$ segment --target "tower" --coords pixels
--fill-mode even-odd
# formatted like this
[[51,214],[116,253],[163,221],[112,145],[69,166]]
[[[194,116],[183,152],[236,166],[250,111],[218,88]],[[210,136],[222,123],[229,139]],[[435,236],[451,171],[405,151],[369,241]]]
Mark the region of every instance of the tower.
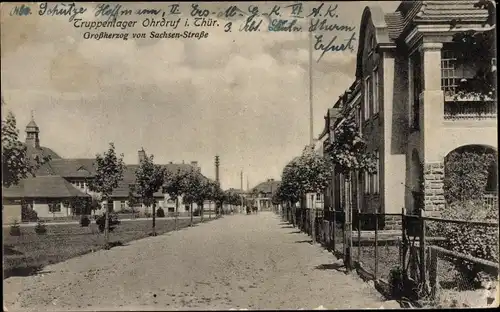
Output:
[[35,122],[34,119],[34,115],[32,110],[31,115],[31,120],[26,127],[25,132],[26,130],[26,138],[25,143],[30,146],[37,148],[40,148],[39,133],[39,128]]

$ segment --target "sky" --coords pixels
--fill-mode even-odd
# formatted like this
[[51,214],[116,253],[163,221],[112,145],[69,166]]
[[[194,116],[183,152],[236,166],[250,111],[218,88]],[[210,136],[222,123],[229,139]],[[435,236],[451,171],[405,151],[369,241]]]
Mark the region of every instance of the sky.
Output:
[[[134,164],[138,162],[137,151],[142,148],[154,155],[156,163],[197,161],[203,174],[210,178],[215,178],[214,157],[220,155],[220,180],[223,188],[240,188],[240,171],[244,174],[244,189],[248,182],[250,187],[268,179],[279,179],[284,166],[294,157],[300,155],[309,138],[309,44],[307,32],[239,32],[240,20],[234,20],[233,32],[224,32],[225,20],[219,20],[219,27],[187,28],[179,24],[177,31],[206,31],[210,36],[205,39],[130,39],[92,40],[83,38],[84,29],[74,27],[67,16],[38,16],[38,5],[27,3],[34,13],[28,16],[11,16],[12,7],[21,3],[2,3],[1,18],[1,91],[5,105],[1,111],[10,110],[16,115],[21,141],[25,138],[24,128],[31,118],[31,111],[39,127],[41,145],[51,148],[63,158],[90,158],[107,150],[109,142],[114,142],[118,153],[123,153],[125,162]],[[325,112],[354,81],[357,45],[354,40],[354,51],[326,52],[318,62],[321,51],[313,51],[312,80],[314,137],[323,131]],[[354,27],[355,38],[359,37],[359,25],[365,5],[378,5],[386,12],[394,11],[400,2],[331,2],[324,5],[337,5],[336,15],[329,23]],[[251,3],[199,3],[210,11],[218,11],[232,4],[246,10]],[[166,8],[170,3],[122,3],[123,8]],[[351,37],[351,32],[318,32],[329,42],[336,34],[338,43]],[[80,17],[87,21],[98,21],[92,11],[99,3],[78,3],[89,10]],[[291,4],[267,1],[255,3],[261,12],[269,12],[274,5],[284,6]],[[162,32],[161,28],[143,28],[138,21],[138,26],[125,32]],[[181,3],[182,19],[189,17],[191,3]],[[308,13],[318,2],[303,2],[303,10]],[[139,20],[138,16],[124,16],[118,20]],[[120,32],[110,28],[99,31]]]

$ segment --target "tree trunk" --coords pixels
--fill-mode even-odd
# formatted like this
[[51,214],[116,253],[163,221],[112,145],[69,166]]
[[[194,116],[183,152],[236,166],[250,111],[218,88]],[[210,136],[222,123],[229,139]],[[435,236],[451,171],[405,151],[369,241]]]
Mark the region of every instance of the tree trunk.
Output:
[[345,188],[345,217],[344,228],[345,238],[344,243],[345,247],[345,258],[344,262],[346,267],[349,271],[353,269],[352,260],[352,214],[351,195],[350,174],[347,174],[344,182]]
[[191,203],[190,206],[190,226],[193,226],[193,203]]
[[174,230],[177,230],[178,226],[178,212],[179,200],[177,195],[176,200],[175,214],[174,219]]
[[109,206],[108,201],[106,201],[105,214],[105,228],[104,232],[105,240],[105,245],[107,248],[109,241]]
[[316,229],[315,225],[316,217],[315,196],[316,195],[311,195],[311,218],[310,217],[311,223],[311,231],[312,241],[314,245],[316,242]]
[[155,208],[156,204],[157,203],[153,202],[152,207],[152,236],[156,236],[155,227],[155,223],[156,213]]
[[201,207],[200,210],[200,217],[202,223],[204,220],[204,205],[203,203],[199,206]]
[[209,202],[209,221],[211,218],[211,204],[212,204],[210,200]]

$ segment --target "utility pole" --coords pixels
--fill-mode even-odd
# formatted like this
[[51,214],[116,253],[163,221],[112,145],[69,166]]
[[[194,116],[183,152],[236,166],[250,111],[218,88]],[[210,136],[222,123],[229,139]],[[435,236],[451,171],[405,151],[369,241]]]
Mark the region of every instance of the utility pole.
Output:
[[[219,166],[220,164],[219,157],[217,154],[215,157],[215,168],[216,182],[220,188],[219,173]],[[217,204],[217,200],[215,203],[216,217],[217,215],[218,209]]]
[[240,197],[241,203],[240,214],[243,209],[244,204],[243,193],[243,171],[241,171],[240,174],[240,186],[241,190]]
[[[312,33],[313,32],[309,31],[309,61],[309,93],[310,115],[310,143],[310,147],[314,149],[313,119],[313,89],[312,84],[313,80],[312,78],[313,56],[312,58],[313,50],[312,52],[313,46]],[[312,242],[316,244],[316,239],[315,226],[316,222],[315,218],[316,214],[315,195],[311,195],[311,204],[312,206],[310,210],[311,214],[310,216],[311,224],[311,230]],[[312,19],[310,19],[311,23],[312,25]],[[306,202],[307,204],[307,199]]]

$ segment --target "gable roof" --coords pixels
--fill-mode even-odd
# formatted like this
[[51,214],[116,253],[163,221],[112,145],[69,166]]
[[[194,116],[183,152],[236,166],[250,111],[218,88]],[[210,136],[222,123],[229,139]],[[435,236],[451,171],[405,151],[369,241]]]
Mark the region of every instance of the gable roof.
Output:
[[77,188],[60,176],[54,176],[41,176],[22,179],[18,185],[7,188],[2,188],[3,195],[2,196],[6,198],[19,198],[23,197],[28,198],[61,198],[84,197],[90,197],[90,195],[83,192]]
[[281,182],[279,181],[271,180],[267,180],[269,181],[262,182],[256,186],[252,189],[252,192],[255,192],[269,194],[275,193],[279,186]]

